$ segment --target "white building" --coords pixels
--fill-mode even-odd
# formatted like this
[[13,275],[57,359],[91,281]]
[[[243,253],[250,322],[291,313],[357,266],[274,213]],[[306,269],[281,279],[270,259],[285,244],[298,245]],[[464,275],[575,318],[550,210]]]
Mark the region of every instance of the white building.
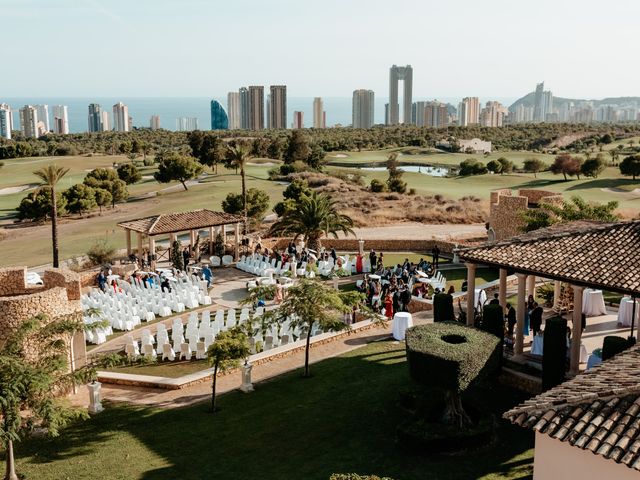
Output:
[[22,133],[25,137],[29,137],[38,138],[40,135],[40,130],[38,127],[39,120],[38,117],[38,112],[36,107],[29,105],[25,105],[23,108],[19,109],[20,125]]
[[111,130],[111,126],[108,111],[104,110],[100,112],[101,118],[101,126],[102,130],[99,131],[109,131]]
[[161,128],[160,123],[160,116],[158,115],[152,115],[150,118],[150,129],[153,130],[157,130]]
[[69,134],[68,109],[67,105],[53,105],[53,132],[57,134]]
[[461,139],[457,141],[460,147],[460,152],[471,153],[478,154],[491,153],[492,149],[492,143],[489,141],[484,141],[478,138],[471,139]]
[[13,128],[13,114],[11,108],[8,104],[0,104],[0,137],[7,139],[11,139],[11,132]]
[[241,118],[240,92],[229,92],[227,95],[227,103],[228,125],[228,129],[240,129],[242,117]]
[[304,112],[300,111],[294,111],[293,113],[293,117],[292,128],[295,129],[300,129],[304,128]]
[[374,117],[375,95],[372,90],[360,89],[353,92],[352,109],[352,124],[353,128],[371,128],[374,124]]
[[500,102],[494,101],[489,101],[480,113],[480,125],[484,127],[499,127],[503,126],[504,118],[508,113],[507,108],[503,106]]
[[192,131],[198,129],[198,119],[195,117],[179,117],[176,121],[176,131]]
[[326,112],[324,111],[323,100],[321,97],[315,97],[313,104],[313,128],[326,128]]
[[47,133],[51,131],[49,117],[49,112],[48,105],[43,104],[41,105],[34,105],[38,113],[38,121],[43,122],[43,127]]
[[480,107],[479,97],[466,97],[459,103],[458,112],[458,122],[460,126],[465,126],[476,125],[479,123]]
[[123,102],[119,102],[113,106],[113,127],[115,131],[122,132],[126,132],[130,131],[130,124],[129,119],[128,106],[122,103]]

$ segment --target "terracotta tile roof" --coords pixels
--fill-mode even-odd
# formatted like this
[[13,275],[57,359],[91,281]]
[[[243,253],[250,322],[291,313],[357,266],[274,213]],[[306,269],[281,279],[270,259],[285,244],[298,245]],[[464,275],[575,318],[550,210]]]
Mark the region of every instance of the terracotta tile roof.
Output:
[[596,367],[581,374],[572,379],[529,400],[505,413],[504,417],[513,423],[547,435],[580,449],[587,450],[640,471],[640,345],[620,354]]
[[243,222],[243,216],[201,209],[196,211],[157,215],[119,223],[118,226],[134,231],[144,233],[148,235],[156,235],[194,230],[223,225]]
[[459,255],[462,260],[493,265],[527,273],[533,273],[544,277],[631,294],[640,292],[640,221],[599,224],[588,222],[576,222],[531,232],[508,240],[459,250]]

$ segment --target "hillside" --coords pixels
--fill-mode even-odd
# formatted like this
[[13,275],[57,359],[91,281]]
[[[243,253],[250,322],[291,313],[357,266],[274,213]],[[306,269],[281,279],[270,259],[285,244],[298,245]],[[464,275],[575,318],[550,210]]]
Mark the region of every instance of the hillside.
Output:
[[[572,102],[577,105],[581,102],[589,101],[593,103],[595,107],[608,104],[624,105],[635,104],[633,103],[640,104],[640,97],[608,97],[600,100],[592,99],[588,100],[584,99],[575,99],[559,97],[553,97],[553,102],[556,107],[562,104]],[[534,105],[535,92],[531,92],[517,100],[511,105],[509,106],[509,110],[513,110],[521,104],[532,108]]]

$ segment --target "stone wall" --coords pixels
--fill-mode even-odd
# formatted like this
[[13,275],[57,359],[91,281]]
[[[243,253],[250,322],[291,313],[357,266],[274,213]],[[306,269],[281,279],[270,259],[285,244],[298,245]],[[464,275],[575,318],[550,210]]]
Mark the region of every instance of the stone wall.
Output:
[[4,296],[21,294],[25,293],[27,286],[26,279],[27,271],[27,267],[11,267],[7,268],[0,268],[0,297]]
[[491,192],[490,205],[489,236],[489,241],[500,241],[523,233],[522,230],[525,224],[523,217],[525,212],[530,208],[537,208],[539,204],[542,200],[549,203],[556,203],[562,200],[562,196],[556,193],[542,190],[528,189],[523,189],[518,192],[518,195],[513,195],[510,189],[502,189]]

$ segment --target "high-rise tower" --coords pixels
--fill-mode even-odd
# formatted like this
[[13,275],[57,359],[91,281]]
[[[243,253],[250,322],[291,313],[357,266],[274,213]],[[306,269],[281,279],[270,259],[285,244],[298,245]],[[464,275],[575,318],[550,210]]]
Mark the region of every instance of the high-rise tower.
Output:
[[269,128],[274,129],[287,129],[287,93],[285,85],[272,85],[270,88]]
[[374,123],[374,113],[375,95],[372,90],[360,89],[353,92],[352,114],[353,118],[352,122],[353,128],[371,128]]
[[[413,71],[411,65],[401,66],[394,65],[390,69],[389,94],[388,124],[393,125],[400,123],[412,124],[412,83]],[[403,82],[403,96],[402,103],[403,107],[402,114],[402,122],[400,122],[400,115],[398,97],[398,84],[401,79]]]

